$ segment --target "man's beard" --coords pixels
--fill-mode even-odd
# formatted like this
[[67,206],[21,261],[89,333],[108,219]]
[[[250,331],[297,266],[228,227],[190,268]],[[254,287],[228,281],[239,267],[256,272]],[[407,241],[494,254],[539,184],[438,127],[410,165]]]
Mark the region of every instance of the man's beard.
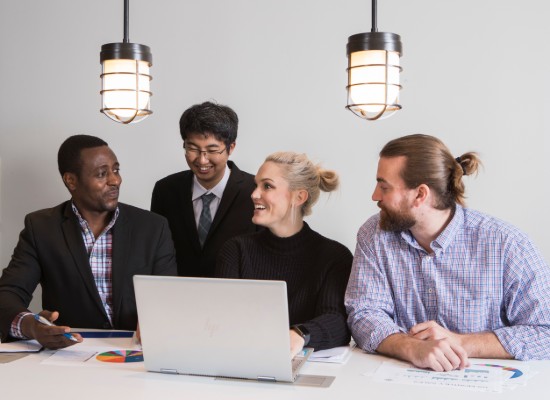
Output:
[[389,210],[383,206],[382,206],[379,201],[378,206],[381,208],[379,224],[381,229],[385,231],[400,232],[408,230],[413,227],[416,223],[415,219],[407,209],[405,202],[402,202],[398,210]]

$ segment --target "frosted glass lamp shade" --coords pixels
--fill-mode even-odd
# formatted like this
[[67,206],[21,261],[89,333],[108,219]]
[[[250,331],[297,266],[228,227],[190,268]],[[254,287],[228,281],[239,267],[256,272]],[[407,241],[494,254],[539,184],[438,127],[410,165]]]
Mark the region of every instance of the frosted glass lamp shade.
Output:
[[347,108],[360,117],[369,120],[374,120],[386,118],[402,108],[399,103],[400,81],[400,75],[401,69],[400,64],[401,46],[387,46],[387,40],[380,40],[388,37],[379,35],[391,35],[390,39],[399,35],[384,33],[367,33],[351,36],[348,45],[348,63]]
[[[151,114],[150,99],[152,95],[150,84],[152,78],[150,74],[151,56],[147,46],[125,43],[115,43],[103,46],[101,56],[102,72],[101,76],[102,80],[102,105],[101,112],[113,120],[125,124],[139,122]],[[105,46],[115,45],[119,51],[111,51],[112,54],[104,54],[109,52],[104,50]],[[130,53],[119,50],[122,47],[126,47],[132,45]],[[139,49],[146,48],[147,52],[135,52],[135,45]]]

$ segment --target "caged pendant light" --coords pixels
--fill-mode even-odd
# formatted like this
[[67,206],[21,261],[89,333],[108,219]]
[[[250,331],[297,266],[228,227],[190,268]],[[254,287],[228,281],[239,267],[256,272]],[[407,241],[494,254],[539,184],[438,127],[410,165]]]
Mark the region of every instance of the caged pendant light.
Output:
[[124,35],[122,43],[114,43],[104,44],[101,49],[100,60],[102,67],[101,77],[102,81],[102,107],[100,111],[113,120],[124,124],[135,123],[141,121],[152,113],[150,106],[150,98],[152,94],[150,87],[151,76],[149,71],[152,64],[152,55],[149,47],[144,45],[129,42],[129,0],[124,0]]
[[377,0],[372,0],[372,25],[371,32],[352,35],[348,38],[347,51],[348,63],[347,108],[359,117],[369,120],[375,120],[387,118],[402,108],[399,102],[399,92],[401,88],[399,76],[402,69],[400,65],[400,57],[402,53],[402,47],[400,36],[395,33],[377,32]]

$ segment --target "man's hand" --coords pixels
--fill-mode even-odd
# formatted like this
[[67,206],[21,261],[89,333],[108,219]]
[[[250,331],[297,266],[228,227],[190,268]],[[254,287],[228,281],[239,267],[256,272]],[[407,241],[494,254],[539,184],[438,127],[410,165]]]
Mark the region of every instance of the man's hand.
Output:
[[304,340],[297,332],[292,329],[289,330],[290,340],[290,348],[291,358],[292,358],[298,354],[303,348],[304,344]]
[[430,339],[435,340],[444,339],[448,339],[458,345],[462,345],[461,340],[461,335],[452,332],[444,328],[434,321],[429,321],[427,322],[420,323],[414,326],[410,329],[409,334],[413,337],[422,340],[426,340]]
[[446,338],[441,339],[431,339],[419,340],[414,346],[411,352],[409,361],[418,367],[431,369],[438,372],[447,371],[451,371],[457,369],[464,369],[470,365],[467,353],[460,345]]
[[[50,349],[58,349],[67,347],[83,341],[82,337],[78,334],[71,334],[78,341],[76,342],[71,340],[63,335],[70,332],[70,328],[66,326],[50,326],[37,322],[33,315],[26,315],[21,322],[21,328],[22,332],[25,336],[36,340],[43,346]],[[59,318],[59,313],[55,311],[51,312],[47,310],[44,310],[38,314],[45,318],[52,323]]]
[[435,323],[429,323],[419,324],[412,328],[410,333],[397,333],[389,336],[380,343],[377,352],[407,361],[420,368],[428,368],[439,372],[467,368],[470,364],[467,352],[458,340],[451,335],[457,335],[446,330]]
[[494,332],[483,332],[464,334],[455,333],[442,327],[434,321],[423,322],[412,327],[409,333],[412,337],[423,340],[431,340],[447,339],[455,345],[459,346],[465,350],[469,357],[484,358],[499,358],[508,359],[513,357],[504,349]]
[[[430,352],[420,357],[428,357],[423,359],[423,362],[436,365],[439,363],[445,372],[454,369],[463,369],[470,365],[467,352],[464,348],[461,339],[461,335],[452,332],[444,328],[434,321],[428,321],[416,325],[411,328],[409,333],[413,338],[429,342],[428,346],[424,342],[423,351],[427,351],[426,347],[432,347]],[[437,371],[441,369],[436,369],[429,366],[426,368],[431,368]],[[448,369],[449,365],[453,368]]]

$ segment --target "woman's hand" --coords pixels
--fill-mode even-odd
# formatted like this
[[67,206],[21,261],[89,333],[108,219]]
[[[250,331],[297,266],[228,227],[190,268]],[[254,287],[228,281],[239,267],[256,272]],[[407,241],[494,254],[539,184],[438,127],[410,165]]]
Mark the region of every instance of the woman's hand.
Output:
[[303,349],[304,343],[304,339],[297,333],[293,330],[292,329],[289,331],[290,337],[290,347],[291,359],[295,356]]

